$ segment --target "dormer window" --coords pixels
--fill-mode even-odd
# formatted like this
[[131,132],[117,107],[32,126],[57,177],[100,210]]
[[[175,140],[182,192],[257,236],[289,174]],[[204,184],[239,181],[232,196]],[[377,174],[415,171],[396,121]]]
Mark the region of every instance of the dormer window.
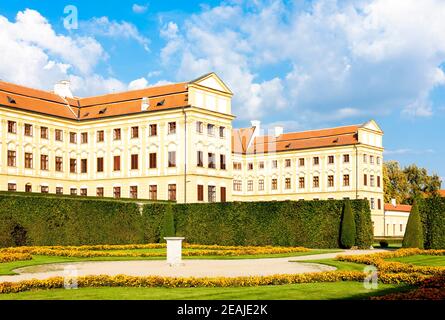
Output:
[[9,96],[7,96],[8,102],[11,104],[16,104],[16,103],[15,99]]

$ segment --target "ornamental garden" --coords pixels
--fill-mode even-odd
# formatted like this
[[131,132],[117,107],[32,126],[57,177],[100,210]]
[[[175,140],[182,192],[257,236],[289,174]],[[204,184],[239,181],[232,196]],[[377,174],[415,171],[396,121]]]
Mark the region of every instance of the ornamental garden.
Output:
[[[391,243],[388,250],[368,250],[381,245],[373,242],[369,203],[364,200],[241,202],[198,204],[178,204],[166,202],[144,202],[124,199],[118,200],[11,193],[1,193],[0,201],[0,299],[120,299],[124,298],[143,299],[390,299],[444,299],[445,259],[445,199],[437,198],[424,199],[414,203],[403,242]],[[65,280],[63,275],[38,279],[29,278],[18,281],[13,278],[24,268],[33,272],[57,270],[57,266],[85,262],[166,260],[165,236],[184,236],[183,255],[185,264],[194,261],[248,261],[252,259],[274,258],[276,262],[320,268],[314,272],[284,273],[270,269],[265,274],[249,275],[191,277],[187,276],[135,275],[130,273],[82,275],[76,278],[77,290],[64,290]],[[371,277],[366,265],[375,268],[379,286],[369,289],[364,283]],[[171,268],[165,264],[159,268]]]

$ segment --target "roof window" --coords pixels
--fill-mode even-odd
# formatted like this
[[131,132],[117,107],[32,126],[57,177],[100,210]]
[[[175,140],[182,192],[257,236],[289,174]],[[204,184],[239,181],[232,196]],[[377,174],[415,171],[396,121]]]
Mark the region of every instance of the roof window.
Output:
[[165,99],[162,100],[157,103],[157,106],[163,106],[165,103]]
[[11,104],[16,104],[16,103],[15,99],[11,98],[13,97],[7,96],[8,102]]
[[107,107],[102,109],[99,111],[99,114],[103,114],[107,111]]

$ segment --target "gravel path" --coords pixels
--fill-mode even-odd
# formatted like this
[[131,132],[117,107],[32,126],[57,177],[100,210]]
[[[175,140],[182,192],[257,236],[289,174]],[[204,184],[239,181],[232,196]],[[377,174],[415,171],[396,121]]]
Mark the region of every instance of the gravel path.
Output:
[[345,250],[344,252],[281,258],[250,259],[228,260],[184,260],[182,266],[171,267],[167,265],[165,261],[158,260],[108,261],[97,261],[70,263],[63,263],[24,267],[14,270],[19,275],[7,276],[0,276],[0,282],[15,282],[23,280],[38,279],[44,279],[57,276],[64,276],[64,268],[68,266],[76,268],[78,276],[91,275],[116,275],[121,274],[137,276],[149,276],[153,275],[173,277],[219,277],[258,276],[280,274],[293,274],[313,272],[331,271],[337,269],[334,267],[314,263],[300,262],[291,262],[298,261],[324,259],[333,258],[341,254],[351,255],[356,254],[376,253],[383,250]]

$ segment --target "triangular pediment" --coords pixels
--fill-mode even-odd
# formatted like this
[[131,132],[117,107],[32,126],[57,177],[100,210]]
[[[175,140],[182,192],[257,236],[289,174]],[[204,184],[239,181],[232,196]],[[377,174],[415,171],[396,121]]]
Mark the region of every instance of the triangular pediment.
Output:
[[189,83],[194,84],[212,89],[219,91],[224,92],[231,94],[232,94],[232,92],[228,87],[216,74],[212,72],[196,79]]
[[360,127],[365,128],[373,131],[382,132],[380,133],[384,132],[382,130],[374,120],[369,120],[369,121],[365,123]]

